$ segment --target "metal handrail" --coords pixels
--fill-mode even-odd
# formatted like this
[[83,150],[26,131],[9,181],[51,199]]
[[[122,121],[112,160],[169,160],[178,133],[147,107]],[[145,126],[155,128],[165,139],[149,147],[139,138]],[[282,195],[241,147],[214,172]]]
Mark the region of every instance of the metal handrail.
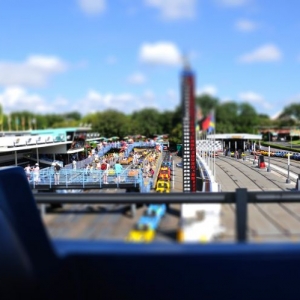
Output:
[[[86,184],[99,184],[100,189],[104,183],[103,176],[105,176],[107,171],[100,170],[94,169],[90,170],[86,169],[72,169],[62,168],[59,172],[59,185],[67,187],[70,185],[76,185],[80,188],[84,188]],[[29,183],[33,184],[33,187],[49,185],[50,189],[55,183],[55,173],[53,168],[46,168],[40,170],[38,183],[33,180],[35,180],[34,176],[31,176]],[[140,185],[143,179],[143,175],[141,169],[136,169],[136,175],[134,176],[129,175],[130,169],[126,169],[122,171],[121,177],[124,184],[128,183],[136,185]],[[107,176],[110,180],[110,181],[115,179],[115,173],[113,172],[112,174],[108,172]]]
[[157,194],[149,193],[112,194],[87,193],[57,194],[53,193],[49,194],[45,193],[38,194],[34,194],[35,199],[37,204],[137,204],[184,204],[192,203],[215,204],[235,204],[236,208],[235,212],[236,216],[236,240],[239,242],[247,242],[247,229],[248,203],[278,203],[282,202],[289,203],[300,203],[300,195],[298,191],[293,192],[271,191],[265,191],[261,192],[257,191],[248,191],[244,188],[240,188],[233,192],[206,193],[202,192],[194,193],[161,193]]

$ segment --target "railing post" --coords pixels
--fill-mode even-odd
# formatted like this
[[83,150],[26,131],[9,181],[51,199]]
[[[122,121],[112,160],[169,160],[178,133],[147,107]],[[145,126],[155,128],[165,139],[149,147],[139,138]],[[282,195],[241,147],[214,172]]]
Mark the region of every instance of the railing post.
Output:
[[133,219],[136,215],[136,204],[131,204],[131,216]]
[[235,199],[236,205],[236,238],[237,242],[247,242],[247,197],[248,199],[247,189],[243,188],[239,188],[241,189],[236,189],[235,197],[237,198]]
[[50,169],[48,169],[48,173],[49,183],[49,188],[53,187],[52,186],[52,171],[51,173]]
[[271,171],[270,164],[270,145],[268,148],[268,163],[267,172],[270,172]]
[[83,182],[83,189],[85,185],[84,179],[85,180],[84,176],[84,172],[81,172],[81,174]]
[[290,178],[290,155],[288,155],[288,171],[287,176],[286,183],[291,183]]
[[41,204],[40,208],[41,216],[44,217],[46,213],[46,204]]

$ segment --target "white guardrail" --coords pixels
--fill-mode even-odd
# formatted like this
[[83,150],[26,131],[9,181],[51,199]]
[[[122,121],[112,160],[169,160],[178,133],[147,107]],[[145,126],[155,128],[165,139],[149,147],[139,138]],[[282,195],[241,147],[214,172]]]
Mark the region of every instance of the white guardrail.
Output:
[[[182,204],[181,209],[181,215],[180,228],[178,237],[181,242],[196,243],[206,243],[211,241],[217,236],[224,231],[224,228],[222,227],[220,222],[221,206],[220,204]],[[215,180],[215,178],[211,169],[204,158],[197,154],[197,159],[200,163],[206,174],[209,182],[209,192],[219,192],[220,190],[219,184]]]

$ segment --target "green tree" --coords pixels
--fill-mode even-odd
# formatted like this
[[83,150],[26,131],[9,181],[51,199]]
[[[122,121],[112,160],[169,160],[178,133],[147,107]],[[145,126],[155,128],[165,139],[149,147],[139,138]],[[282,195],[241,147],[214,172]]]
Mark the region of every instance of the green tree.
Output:
[[231,133],[235,132],[237,119],[238,119],[238,106],[236,102],[230,101],[231,102],[226,102],[219,104],[216,108],[215,116],[216,120],[216,132],[219,133]]
[[66,119],[74,120],[76,121],[80,121],[82,117],[80,113],[76,111],[74,111],[72,112],[66,113],[63,115],[65,118]]
[[148,137],[156,133],[162,133],[163,126],[162,125],[161,115],[158,110],[157,110],[153,108],[145,108],[145,109],[138,111],[134,112],[131,117],[131,120],[137,125],[140,132],[142,134]]
[[195,104],[198,105],[201,109],[203,116],[207,116],[210,112],[218,106],[219,102],[219,100],[218,99],[206,94],[205,95],[197,96],[195,100]]
[[248,103],[242,103],[238,105],[238,116],[236,124],[236,131],[234,132],[241,133],[255,133],[255,128],[257,127],[258,121],[258,116],[254,108]]
[[300,119],[300,104],[296,103],[293,103],[289,105],[285,107],[284,107],[283,111],[278,118],[278,119],[289,120],[299,121]]
[[92,123],[92,130],[99,132],[103,136],[109,137],[114,136],[118,136],[121,138],[128,134],[129,126],[129,117],[123,113],[116,110],[105,110],[107,111],[93,113],[88,115],[83,118],[83,123]]

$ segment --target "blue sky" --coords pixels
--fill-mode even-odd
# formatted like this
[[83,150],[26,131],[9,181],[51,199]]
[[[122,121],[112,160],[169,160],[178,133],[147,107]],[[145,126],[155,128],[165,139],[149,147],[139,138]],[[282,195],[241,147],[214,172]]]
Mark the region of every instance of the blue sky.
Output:
[[0,0],[0,101],[6,114],[16,111],[27,110],[37,113],[69,112],[76,110],[84,114],[113,108],[127,113],[147,107],[154,107],[161,111],[174,109],[180,102],[180,74],[182,67],[182,55],[188,57],[196,76],[196,94],[209,93],[222,101],[250,102],[258,113],[264,113],[272,117],[279,113],[283,107],[300,100],[299,74],[300,70],[300,2],[296,0],[200,0],[55,0],[48,1],[34,0]]

